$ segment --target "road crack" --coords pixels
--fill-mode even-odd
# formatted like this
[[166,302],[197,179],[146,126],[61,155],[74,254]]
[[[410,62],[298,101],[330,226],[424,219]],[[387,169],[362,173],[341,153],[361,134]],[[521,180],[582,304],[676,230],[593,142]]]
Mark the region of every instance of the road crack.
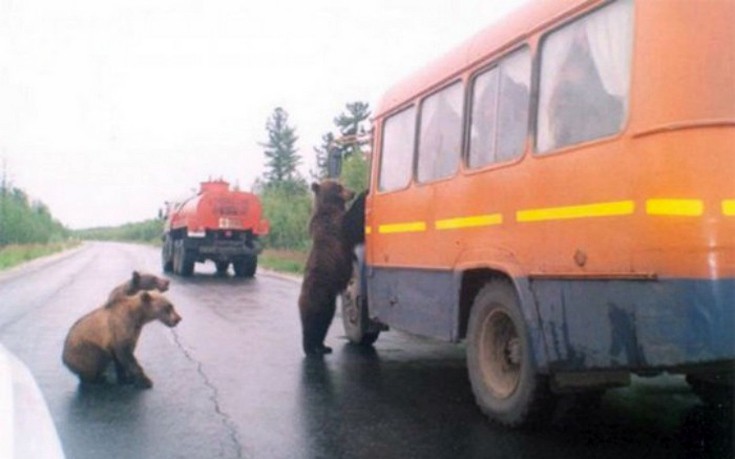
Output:
[[[182,343],[179,335],[175,330],[171,329],[174,341],[185,357],[188,360],[195,365],[197,371],[205,386],[209,389],[210,393],[209,399],[213,404],[215,413],[219,417],[231,440],[235,446],[237,454],[236,458],[243,459],[243,448],[238,435],[236,427],[234,423],[226,412],[222,408],[219,399],[219,391],[209,378],[203,368],[203,364],[191,355]],[[225,453],[225,448],[222,444],[222,453]]]

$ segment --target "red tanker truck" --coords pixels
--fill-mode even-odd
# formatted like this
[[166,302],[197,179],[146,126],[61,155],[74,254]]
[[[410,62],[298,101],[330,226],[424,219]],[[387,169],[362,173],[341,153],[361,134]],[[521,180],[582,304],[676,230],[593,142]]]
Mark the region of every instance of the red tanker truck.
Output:
[[222,180],[202,182],[199,193],[183,201],[166,203],[166,219],[163,238],[162,258],[163,270],[185,276],[193,275],[195,262],[214,261],[218,274],[225,274],[231,262],[237,277],[253,277],[257,268],[257,258],[262,249],[260,238],[268,233],[268,222],[262,217],[262,208],[259,198],[254,194],[241,191],[231,190],[228,182]]

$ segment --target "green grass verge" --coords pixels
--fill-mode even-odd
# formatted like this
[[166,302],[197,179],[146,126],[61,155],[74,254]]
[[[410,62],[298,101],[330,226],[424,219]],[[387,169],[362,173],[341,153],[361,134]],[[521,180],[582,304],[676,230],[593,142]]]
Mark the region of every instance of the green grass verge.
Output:
[[62,242],[45,244],[33,244],[11,245],[0,247],[0,270],[4,270],[31,260],[66,250],[79,245],[79,241]]
[[307,256],[306,252],[298,251],[271,249],[266,249],[259,257],[259,265],[267,269],[294,274],[303,274],[305,264]]

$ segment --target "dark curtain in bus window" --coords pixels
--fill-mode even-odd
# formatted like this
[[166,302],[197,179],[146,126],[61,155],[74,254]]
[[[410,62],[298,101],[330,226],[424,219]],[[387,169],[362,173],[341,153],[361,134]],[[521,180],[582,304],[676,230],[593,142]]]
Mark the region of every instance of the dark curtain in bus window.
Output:
[[418,181],[424,182],[451,176],[458,168],[461,146],[461,133],[463,96],[462,83],[456,83],[428,97],[421,106],[421,124],[419,142],[418,165]]
[[630,83],[630,68],[632,41],[632,4],[630,0],[619,0],[550,35],[543,43],[537,138],[537,149],[542,152],[611,135],[620,131],[625,117]]
[[408,185],[410,180],[413,162],[413,154],[415,142],[415,107],[411,107],[387,119],[384,124],[383,133],[383,143],[380,161],[379,191],[387,191],[400,189]]

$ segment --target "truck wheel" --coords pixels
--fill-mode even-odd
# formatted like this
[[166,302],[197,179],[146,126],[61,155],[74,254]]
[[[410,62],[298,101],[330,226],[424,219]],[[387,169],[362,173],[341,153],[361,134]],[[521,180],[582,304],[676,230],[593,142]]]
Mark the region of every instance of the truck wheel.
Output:
[[177,275],[181,273],[181,245],[179,240],[173,242],[172,259],[172,264],[173,272]]
[[215,262],[216,270],[217,274],[220,276],[225,276],[227,273],[229,265],[229,262]]
[[173,259],[173,251],[171,238],[166,235],[162,249],[162,268],[165,273],[169,273],[173,272],[174,268]]
[[181,266],[181,276],[188,277],[192,275],[194,271],[194,266],[195,262],[191,254],[184,249],[183,251]]
[[358,264],[354,262],[352,276],[347,287],[340,295],[343,326],[347,337],[351,343],[363,346],[371,346],[378,338],[380,333],[380,329],[379,325],[370,320],[368,316],[367,303],[367,296],[361,292],[360,269]]
[[237,277],[242,277],[249,278],[254,277],[255,273],[257,269],[257,255],[248,255],[241,259],[236,260],[233,264],[234,271]]
[[178,240],[174,242],[173,259],[173,269],[175,273],[185,277],[191,276],[193,274],[194,266],[194,259],[187,251],[184,246],[184,240]]
[[530,425],[540,421],[550,414],[553,405],[547,379],[536,372],[525,324],[513,286],[508,281],[494,280],[487,283],[476,295],[470,314],[467,336],[467,363],[470,381],[475,398],[482,411],[493,421],[508,427],[518,427]]

